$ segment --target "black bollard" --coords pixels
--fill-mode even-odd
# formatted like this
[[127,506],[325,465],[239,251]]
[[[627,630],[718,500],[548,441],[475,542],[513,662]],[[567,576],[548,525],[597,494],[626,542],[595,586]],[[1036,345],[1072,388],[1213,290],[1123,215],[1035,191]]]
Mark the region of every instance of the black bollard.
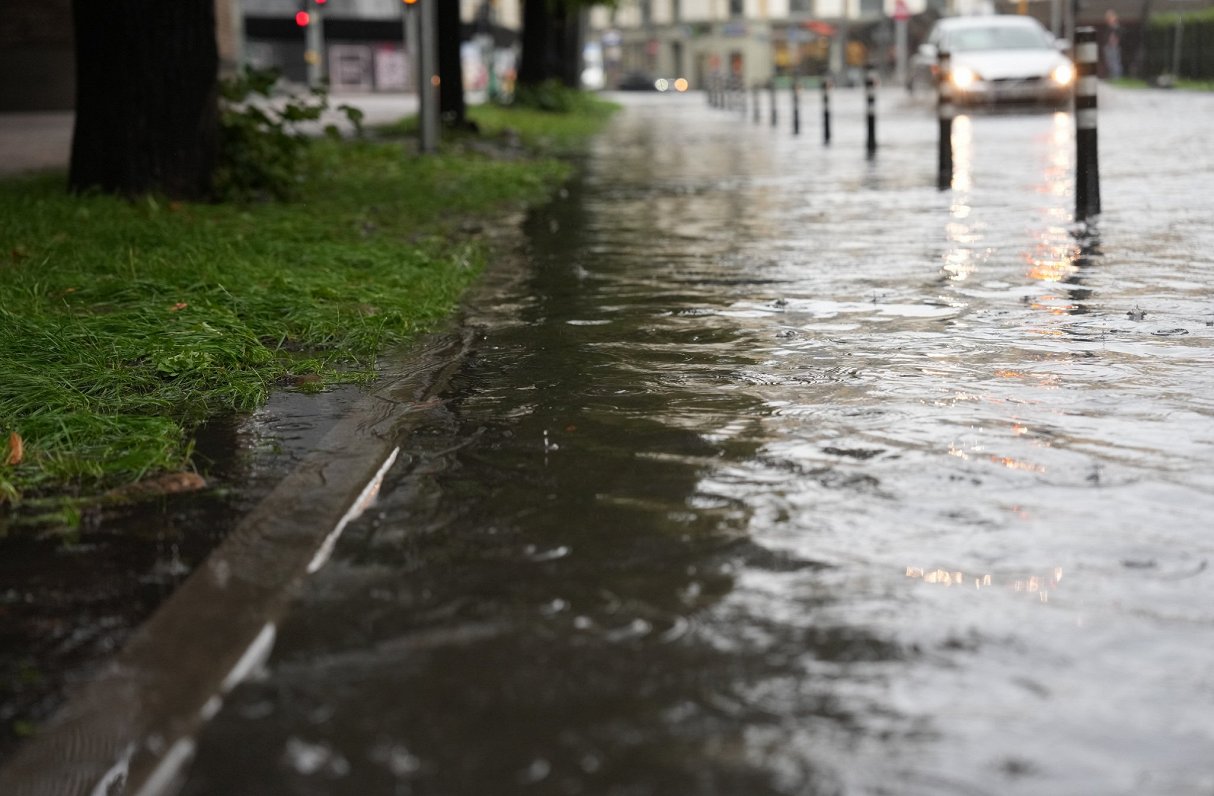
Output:
[[951,59],[949,53],[942,51],[938,53],[938,108],[939,130],[938,161],[938,190],[946,190],[951,187],[953,175],[952,126],[955,111],[952,96],[951,73]]
[[823,115],[823,141],[824,145],[829,145],[831,141],[831,120],[830,99],[831,81],[828,75],[823,75],[821,84]]
[[871,157],[877,151],[876,132],[876,72],[875,65],[869,62],[865,70],[865,92],[867,129],[866,146],[867,154]]
[[770,93],[770,125],[775,128],[778,124],[777,99],[776,86],[774,76],[769,83]]
[[1098,52],[1095,29],[1091,27],[1077,27],[1074,34],[1074,48],[1076,64],[1076,75],[1074,109],[1076,129],[1076,175],[1075,179],[1076,219],[1082,221],[1101,213],[1097,136],[1097,74]]
[[799,135],[800,131],[800,109],[799,86],[799,82],[794,76],[791,87],[792,111],[792,132],[794,136]]
[[753,122],[758,125],[761,121],[760,100],[760,88],[758,84],[754,84],[752,88],[753,114]]

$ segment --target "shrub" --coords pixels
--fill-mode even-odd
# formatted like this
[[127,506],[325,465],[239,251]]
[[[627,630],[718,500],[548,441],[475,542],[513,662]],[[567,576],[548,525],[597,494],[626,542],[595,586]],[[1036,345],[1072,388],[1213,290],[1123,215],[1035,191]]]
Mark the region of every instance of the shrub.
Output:
[[[303,152],[309,145],[309,122],[316,130],[324,113],[330,108],[327,92],[319,87],[301,95],[280,95],[274,92],[280,77],[276,71],[247,68],[241,75],[221,82],[221,104],[219,161],[215,177],[217,199],[241,201],[292,198],[302,177]],[[356,132],[361,133],[362,111],[347,105],[336,107],[354,125]],[[336,126],[328,125],[323,131],[330,136],[339,136]]]

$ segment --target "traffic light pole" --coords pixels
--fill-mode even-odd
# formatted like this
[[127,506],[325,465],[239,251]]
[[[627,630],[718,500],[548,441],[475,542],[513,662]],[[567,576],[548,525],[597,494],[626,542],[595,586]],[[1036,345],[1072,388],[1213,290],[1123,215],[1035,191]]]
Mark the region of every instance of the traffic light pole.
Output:
[[309,11],[309,21],[305,28],[305,60],[307,67],[307,82],[310,88],[316,88],[321,87],[324,75],[322,59],[323,47],[322,16],[320,6],[318,5]]

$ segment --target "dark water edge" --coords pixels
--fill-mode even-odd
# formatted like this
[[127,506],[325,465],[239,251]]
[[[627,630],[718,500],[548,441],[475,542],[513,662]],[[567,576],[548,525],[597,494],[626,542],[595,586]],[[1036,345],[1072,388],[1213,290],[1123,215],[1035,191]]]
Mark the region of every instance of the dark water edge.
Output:
[[247,416],[217,417],[198,429],[195,439],[195,464],[208,483],[200,492],[161,496],[131,504],[88,509],[77,527],[66,528],[21,521],[0,540],[0,764],[7,760],[29,734],[61,705],[68,690],[87,681],[226,536],[237,520],[253,507],[307,453],[363,391],[357,387],[344,387],[320,393],[276,392],[263,407]]

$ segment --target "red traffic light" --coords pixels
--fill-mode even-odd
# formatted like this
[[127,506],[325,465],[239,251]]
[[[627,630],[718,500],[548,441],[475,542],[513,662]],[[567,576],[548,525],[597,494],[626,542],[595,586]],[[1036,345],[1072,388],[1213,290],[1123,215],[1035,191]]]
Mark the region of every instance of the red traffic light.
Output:
[[295,20],[298,27],[307,27],[310,23],[310,14],[306,11],[301,10],[296,13]]
[[315,0],[316,5],[324,5],[327,1],[328,0]]

